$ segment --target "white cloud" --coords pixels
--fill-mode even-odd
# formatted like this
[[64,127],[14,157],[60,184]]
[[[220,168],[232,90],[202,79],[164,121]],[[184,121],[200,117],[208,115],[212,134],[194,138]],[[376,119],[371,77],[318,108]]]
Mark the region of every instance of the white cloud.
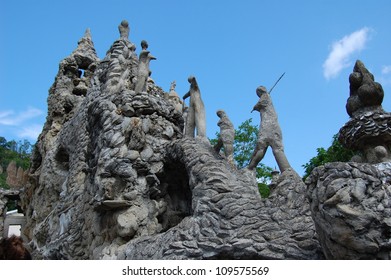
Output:
[[0,129],[1,135],[11,139],[16,136],[20,138],[26,139],[27,138],[31,140],[36,141],[39,135],[42,130],[43,125],[38,125],[39,121],[35,118],[42,116],[44,112],[39,109],[33,107],[29,107],[25,110],[20,112],[16,112],[12,110],[0,111]]
[[334,78],[345,68],[349,67],[351,64],[350,58],[353,53],[360,51],[364,48],[368,40],[371,29],[365,27],[348,35],[344,37],[338,41],[333,43],[331,51],[328,57],[323,65],[324,75],[326,79]]
[[27,138],[32,139],[30,140],[36,141],[38,137],[42,130],[43,126],[44,125],[32,124],[34,125],[30,125],[27,127],[23,127],[19,133],[18,134],[19,137],[24,139]]
[[12,126],[16,126],[21,124],[26,121],[39,116],[43,114],[43,111],[40,110],[36,108],[30,107],[28,107],[26,111],[20,112],[16,114],[15,113],[14,111],[9,110],[0,112],[0,125]]
[[0,125],[2,120],[7,118],[8,116],[13,114],[15,112],[11,111],[0,111]]
[[387,66],[383,66],[382,69],[382,74],[386,75],[387,74],[391,73],[391,65],[385,65]]

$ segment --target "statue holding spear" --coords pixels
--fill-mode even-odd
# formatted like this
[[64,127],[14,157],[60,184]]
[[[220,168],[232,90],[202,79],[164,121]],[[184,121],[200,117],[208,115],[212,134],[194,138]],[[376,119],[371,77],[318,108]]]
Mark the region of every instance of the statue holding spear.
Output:
[[284,151],[284,148],[282,138],[282,132],[278,120],[277,114],[274,108],[271,98],[270,93],[285,74],[284,72],[268,93],[267,90],[264,86],[260,86],[256,89],[256,93],[259,99],[252,111],[256,111],[260,112],[261,120],[257,143],[249,164],[247,169],[253,170],[264,157],[269,146],[272,148],[272,151],[278,165],[281,173],[290,168],[291,168]]

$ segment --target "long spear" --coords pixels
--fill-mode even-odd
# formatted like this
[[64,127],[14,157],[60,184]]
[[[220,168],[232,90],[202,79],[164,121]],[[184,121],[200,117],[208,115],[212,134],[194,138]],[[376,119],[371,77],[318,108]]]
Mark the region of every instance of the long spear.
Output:
[[272,87],[269,92],[270,95],[272,91],[277,84],[282,78],[285,74],[285,72],[284,72],[275,83]]

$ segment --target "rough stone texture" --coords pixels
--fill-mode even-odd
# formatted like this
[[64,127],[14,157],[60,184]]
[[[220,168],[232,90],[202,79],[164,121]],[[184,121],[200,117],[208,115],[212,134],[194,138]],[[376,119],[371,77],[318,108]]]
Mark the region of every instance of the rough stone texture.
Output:
[[308,186],[308,196],[310,200],[312,214],[320,242],[326,257],[330,259],[391,259],[391,163],[381,163],[376,165],[357,163],[332,163],[315,169],[308,178],[306,182]]
[[365,67],[361,61],[357,61],[349,78],[350,86],[350,96],[347,101],[346,109],[351,119],[339,130],[339,141],[345,147],[360,152],[361,156],[356,156],[356,161],[371,163],[391,162],[391,114],[384,111],[381,104],[382,104],[384,93],[381,85],[374,81],[374,77]]
[[[89,33],[80,41],[77,50],[61,62],[59,71],[48,98],[49,109],[47,121],[41,134],[33,158],[30,180],[23,195],[23,202],[27,223],[24,233],[31,240],[30,245],[33,250],[33,258],[42,259],[205,259],[224,258],[247,259],[251,258],[268,259],[315,259],[323,258],[305,197],[305,186],[295,172],[289,169],[282,173],[270,199],[262,199],[258,192],[254,174],[246,169],[239,171],[217,153],[204,137],[183,138],[184,118],[161,88],[151,83],[148,87],[148,92],[135,93],[135,78],[137,74],[138,61],[134,46],[125,35],[113,43],[102,62],[97,59]],[[84,69],[85,83],[88,89],[86,94],[79,94],[73,81],[80,78],[77,74],[80,69]]]
[[391,259],[391,167],[390,142],[391,138],[390,127],[391,115],[383,110],[381,105],[384,95],[382,87],[379,83],[374,82],[374,78],[361,61],[357,61],[349,78],[350,86],[350,96],[347,102],[346,109],[351,118],[341,129],[339,133],[339,141],[344,146],[362,153],[351,160],[357,163],[329,163],[314,170],[306,181],[312,214],[320,242],[325,256],[330,259]]
[[[125,259],[317,259],[322,257],[310,214],[308,206],[305,200],[305,185],[293,170],[288,170],[281,175],[277,187],[268,200],[261,199],[258,192],[254,174],[246,169],[238,170],[215,154],[211,153],[211,148],[189,138],[185,138],[170,144],[167,151],[168,165],[178,165],[187,170],[181,174],[188,174],[189,178],[184,179],[181,188],[186,188],[191,196],[191,208],[184,219],[176,226],[163,233],[133,240],[123,247],[111,246],[110,254],[115,254],[116,258]],[[109,258],[109,254],[102,257]]]
[[354,67],[352,72],[349,77],[350,89],[350,95],[347,101],[346,108],[347,112],[351,118],[357,116],[367,113],[365,112],[374,112],[374,111],[382,113],[384,111],[381,105],[384,97],[384,93],[381,84],[375,82],[373,74],[368,71],[363,63],[359,60],[357,60]]

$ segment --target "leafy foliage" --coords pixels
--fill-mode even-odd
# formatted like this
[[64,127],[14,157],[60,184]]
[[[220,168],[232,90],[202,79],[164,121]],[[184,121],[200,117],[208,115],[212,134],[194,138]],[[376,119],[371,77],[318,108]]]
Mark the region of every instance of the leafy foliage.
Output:
[[322,147],[317,149],[317,154],[315,157],[311,158],[309,162],[303,165],[305,169],[305,173],[303,177],[303,181],[307,178],[315,167],[323,165],[329,162],[347,162],[357,153],[351,150],[345,148],[339,143],[338,138],[338,133],[333,136],[332,144],[327,150]]
[[6,176],[7,178],[6,170],[8,166],[11,161],[15,161],[17,166],[17,167],[21,167],[26,170],[30,167],[30,158],[33,146],[29,141],[25,140],[16,142],[15,140],[8,141],[3,137],[0,136],[0,164],[4,172],[0,176],[0,188],[9,188],[6,183]]
[[[238,168],[243,168],[248,165],[250,161],[257,142],[259,129],[258,127],[252,124],[252,119],[250,118],[242,123],[235,131],[234,152],[234,158]],[[273,170],[271,167],[267,166],[262,163],[259,163],[256,169],[259,190],[262,197],[268,197],[270,192],[270,191],[267,185],[270,181],[272,176],[271,173]],[[213,145],[217,144],[219,133],[216,133],[216,138],[210,140],[211,144]]]

